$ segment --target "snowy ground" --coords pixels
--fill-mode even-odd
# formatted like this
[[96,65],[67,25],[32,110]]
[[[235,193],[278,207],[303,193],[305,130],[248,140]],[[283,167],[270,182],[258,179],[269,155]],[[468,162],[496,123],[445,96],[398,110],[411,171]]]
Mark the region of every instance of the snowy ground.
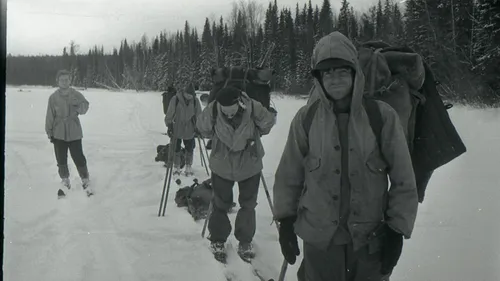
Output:
[[[54,89],[46,88],[29,88],[30,92],[8,87],[7,94],[6,130],[4,281],[96,281],[112,280],[129,281],[224,280],[220,266],[213,259],[207,248],[208,242],[200,236],[203,222],[195,223],[184,209],[177,208],[173,200],[178,187],[173,184],[170,194],[165,218],[157,216],[165,172],[161,164],[154,162],[157,144],[166,144],[168,138],[160,133],[165,131],[160,93],[111,92],[95,90],[82,91],[92,105],[87,115],[81,117],[84,130],[84,149],[96,191],[95,197],[87,199],[81,190],[72,191],[66,201],[56,200],[56,194],[59,180],[52,146],[43,132],[47,99]],[[470,150],[466,154],[436,172],[431,182],[425,203],[421,204],[413,238],[406,242],[403,256],[393,276],[393,281],[500,281],[500,203],[500,179],[497,164],[500,157],[500,110],[478,110],[456,107],[449,112]],[[264,140],[266,150],[264,175],[270,190],[274,179],[273,174],[279,161],[291,119],[304,100],[275,97],[273,100],[279,113],[278,124]],[[271,213],[262,185],[257,210],[258,229],[255,239],[262,262],[268,265],[267,273],[276,279],[282,262],[275,225],[271,225]],[[197,149],[194,168],[198,179],[203,180],[208,177],[200,164],[199,154]],[[258,280],[247,271],[244,264],[239,264],[242,280]],[[296,281],[297,264],[288,268],[286,280]],[[73,185],[77,184],[76,170],[69,159]]]

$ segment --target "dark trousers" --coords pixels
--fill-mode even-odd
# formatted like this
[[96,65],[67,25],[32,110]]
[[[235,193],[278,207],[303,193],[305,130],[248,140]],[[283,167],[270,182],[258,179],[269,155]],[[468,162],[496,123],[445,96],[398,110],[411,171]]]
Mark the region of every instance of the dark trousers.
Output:
[[193,153],[195,147],[196,141],[195,143],[195,138],[191,138],[193,139],[187,139],[181,140],[183,139],[177,139],[176,148],[175,152],[180,152],[181,150],[181,142],[185,143],[184,144],[184,147],[186,151],[186,152],[190,152]]
[[332,243],[326,251],[320,250],[304,242],[303,253],[304,258],[299,268],[297,275],[299,281],[380,281],[382,277],[380,273],[381,263],[381,252],[379,251],[372,254],[368,254],[368,246],[363,247],[354,253],[352,243],[341,245],[335,245]]
[[70,154],[77,168],[79,174],[81,178],[88,178],[89,176],[87,168],[87,162],[83,152],[82,143],[82,139],[68,142],[62,140],[54,139],[53,141],[56,160],[57,162],[59,176],[62,178],[69,178],[69,173],[67,161],[68,155],[68,149],[70,152]]
[[[213,208],[208,225],[210,233],[210,240],[213,242],[226,242],[231,232],[231,226],[227,212],[231,207],[233,200],[233,190],[234,182],[220,177],[212,172],[212,185],[214,196]],[[242,243],[248,243],[252,242],[256,228],[256,217],[255,208],[257,205],[258,190],[260,182],[260,172],[248,179],[238,182],[239,190],[239,196],[238,200],[240,207],[237,214],[235,224],[235,229],[234,233],[237,240]]]

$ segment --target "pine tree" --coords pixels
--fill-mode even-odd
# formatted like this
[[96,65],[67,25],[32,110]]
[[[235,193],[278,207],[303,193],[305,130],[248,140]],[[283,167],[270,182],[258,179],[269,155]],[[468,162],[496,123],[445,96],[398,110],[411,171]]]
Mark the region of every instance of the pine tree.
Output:
[[340,10],[338,22],[337,30],[346,36],[349,36],[349,12],[350,14],[349,2],[346,0],[342,0],[342,4]]

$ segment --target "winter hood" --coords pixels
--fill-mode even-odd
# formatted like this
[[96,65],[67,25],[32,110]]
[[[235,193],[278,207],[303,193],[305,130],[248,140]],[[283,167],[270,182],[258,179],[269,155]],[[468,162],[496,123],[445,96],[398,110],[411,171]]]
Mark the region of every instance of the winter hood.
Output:
[[[311,69],[315,69],[320,62],[327,59],[342,59],[350,62],[354,66],[355,74],[351,105],[351,113],[357,112],[361,106],[365,80],[364,75],[359,65],[358,57],[358,53],[355,47],[351,41],[341,33],[336,31],[329,34],[320,39],[314,48],[311,63]],[[318,80],[315,78],[313,91],[311,94],[310,101],[317,98],[322,99],[325,103],[330,104]]]

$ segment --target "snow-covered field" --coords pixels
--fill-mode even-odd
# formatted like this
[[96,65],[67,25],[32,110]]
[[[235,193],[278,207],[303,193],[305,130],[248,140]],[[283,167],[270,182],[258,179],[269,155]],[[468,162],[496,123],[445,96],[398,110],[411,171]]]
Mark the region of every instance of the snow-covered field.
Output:
[[[8,87],[7,92],[6,116],[4,280],[13,281],[139,281],[186,281],[224,281],[221,268],[208,251],[208,240],[200,238],[203,222],[195,223],[185,209],[175,207],[174,197],[178,186],[172,184],[165,218],[157,216],[165,172],[162,164],[154,162],[156,145],[168,143],[167,137],[160,133],[165,132],[160,93],[111,92],[99,90],[81,91],[91,103],[89,113],[81,118],[84,131],[84,148],[96,194],[93,198],[86,198],[80,188],[72,191],[66,200],[57,200],[56,195],[59,182],[53,149],[44,132],[44,124],[47,99],[54,89],[30,87],[28,91],[19,92],[18,88]],[[413,238],[406,242],[403,255],[391,281],[500,281],[500,171],[497,166],[500,158],[500,110],[474,110],[457,106],[449,111],[468,148],[468,152],[436,172],[428,189],[426,200],[421,204]],[[266,150],[264,175],[270,190],[292,117],[305,100],[275,97],[273,101],[279,113],[277,124],[271,133],[263,139]],[[258,228],[255,238],[260,261],[267,266],[267,276],[277,278],[282,261],[275,225],[271,225],[272,217],[262,184],[257,209]],[[242,262],[233,257],[233,262],[241,274],[241,280],[257,280]],[[196,149],[194,164],[195,174],[200,181],[207,178]],[[286,280],[296,281],[297,264],[288,268]],[[69,157],[73,186],[78,180],[75,167]]]

